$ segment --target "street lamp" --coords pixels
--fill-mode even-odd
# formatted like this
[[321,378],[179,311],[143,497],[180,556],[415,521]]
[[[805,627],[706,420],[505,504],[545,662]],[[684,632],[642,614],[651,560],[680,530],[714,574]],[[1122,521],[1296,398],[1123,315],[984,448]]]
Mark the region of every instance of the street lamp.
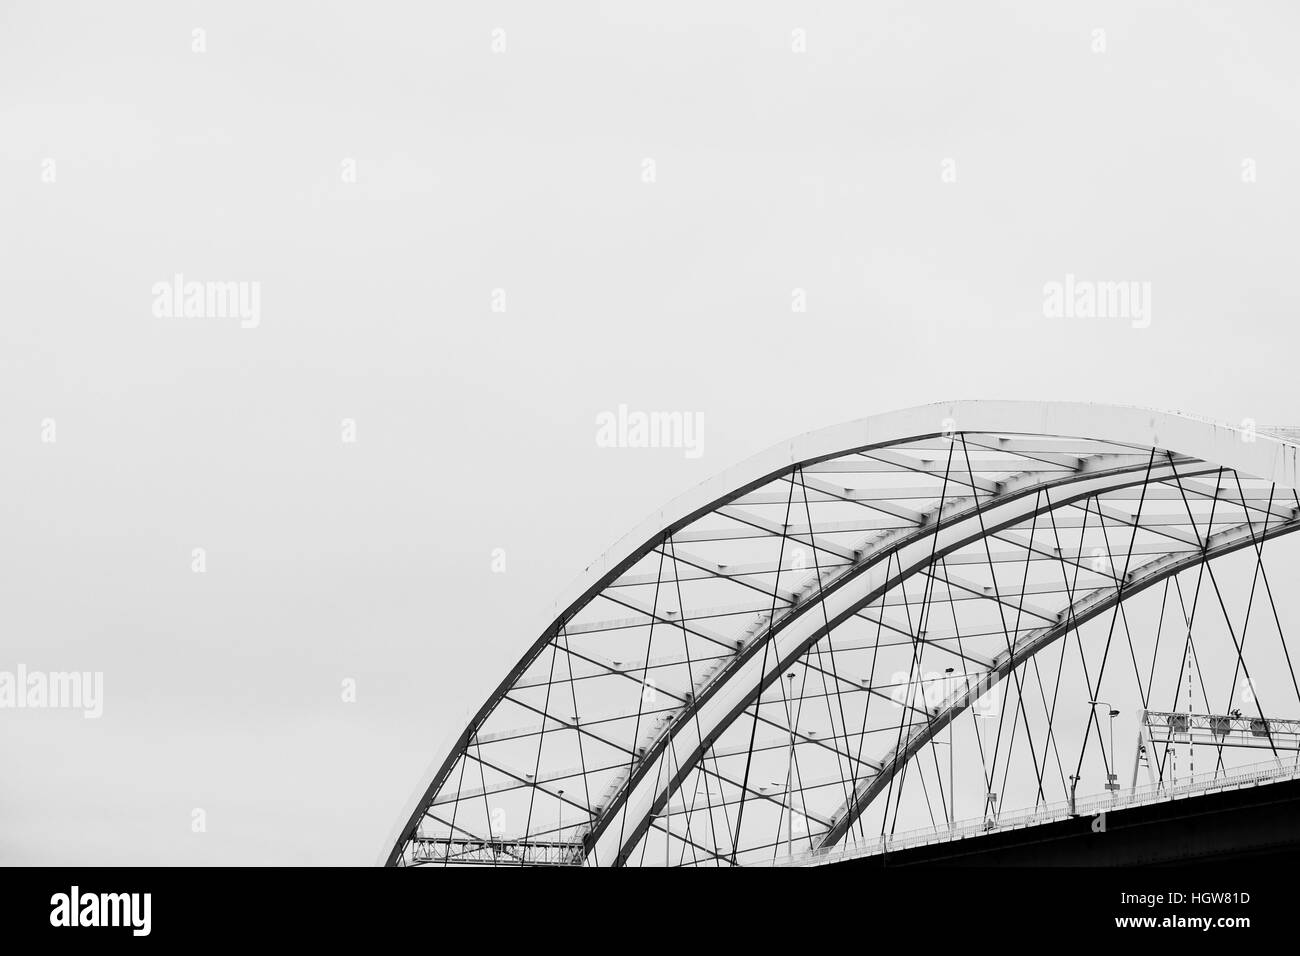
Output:
[[[952,811],[952,801],[950,795],[945,795],[942,791],[942,784],[941,771],[937,771],[941,792],[941,796],[947,796],[944,802],[944,809],[946,821],[950,827],[954,824],[955,817]],[[933,748],[944,747],[948,747],[951,755],[952,744],[950,740],[940,740],[937,736],[931,739],[930,744]],[[936,755],[936,769],[938,766]],[[950,781],[951,779],[951,769],[950,771]]]
[[665,843],[664,864],[665,868],[671,867],[671,800],[666,798],[663,808],[654,814],[663,830]]
[[1118,709],[1109,708],[1110,728],[1110,735],[1112,770],[1107,788],[1116,793],[1120,788],[1117,779],[1117,768],[1115,764],[1117,760],[1117,756],[1114,744],[1114,720],[1120,713]]
[[1093,713],[1098,705],[1106,705],[1109,714],[1110,758],[1109,762],[1105,762],[1105,753],[1103,748],[1103,756],[1107,771],[1107,782],[1104,788],[1114,794],[1120,789],[1117,779],[1117,774],[1113,765],[1115,760],[1114,735],[1114,720],[1121,712],[1114,708],[1109,702],[1091,699],[1090,703]]
[[[992,808],[994,812],[994,817],[996,817],[996,805],[997,793],[992,790],[992,776],[990,775],[986,797],[985,815],[987,815]],[[986,720],[994,718],[997,715],[991,714],[983,714],[976,711],[972,710],[973,717],[979,720]],[[984,724],[976,724],[979,729],[979,733],[982,749],[986,749],[986,735],[983,730]]]
[[[950,715],[948,726],[949,733],[950,781],[950,797],[951,811],[950,815],[952,824],[955,825],[956,814],[954,776],[953,768],[954,764],[953,729],[953,722]],[[945,695],[950,697],[953,667],[947,667],[944,672],[947,676],[945,684]]]
[[792,670],[786,676],[791,685],[787,697],[787,720],[789,727],[789,742],[786,790],[787,834],[788,855],[793,855],[793,801],[792,796],[793,774],[793,766],[795,739],[793,697],[793,685],[796,675]]

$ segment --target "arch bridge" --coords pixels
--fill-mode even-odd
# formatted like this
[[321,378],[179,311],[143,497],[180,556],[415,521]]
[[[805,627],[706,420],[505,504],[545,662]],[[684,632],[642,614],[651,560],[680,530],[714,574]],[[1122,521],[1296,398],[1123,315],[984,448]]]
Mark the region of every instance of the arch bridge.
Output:
[[[1238,752],[1214,739],[1140,738],[1145,713],[1230,715],[1257,729],[1300,714],[1300,688],[1285,634],[1295,555],[1272,541],[1300,528],[1296,433],[1289,429],[1226,425],[1181,414],[1093,404],[974,401],[923,406],[812,432],[769,449],[668,504],[587,569],[420,786],[385,855],[387,865],[744,865],[827,852],[921,828],[953,828],[969,817],[993,822],[1075,799],[1106,799],[1122,789],[1242,774]],[[1262,756],[1282,765],[1297,754],[1264,731]]]

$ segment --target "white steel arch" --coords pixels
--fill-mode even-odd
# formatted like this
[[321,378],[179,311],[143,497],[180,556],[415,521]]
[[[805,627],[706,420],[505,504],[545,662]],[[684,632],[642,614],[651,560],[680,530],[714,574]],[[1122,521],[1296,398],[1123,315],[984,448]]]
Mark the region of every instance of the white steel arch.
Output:
[[[388,864],[446,862],[624,864],[659,831],[667,858],[739,863],[771,842],[746,843],[743,818],[775,809],[789,827],[797,815],[815,846],[836,842],[904,765],[975,698],[1060,636],[1171,573],[1294,530],[1300,510],[1296,494],[1297,445],[1285,439],[1164,411],[1071,403],[957,402],[890,413],[814,432],[770,449],[668,504],[583,573],[524,656],[492,693],[413,800],[387,855]],[[883,632],[915,657],[929,647],[961,663],[962,679],[935,714],[874,677]],[[829,722],[816,740],[798,729],[807,687],[786,694],[781,679],[797,664],[820,679]],[[787,784],[779,799],[753,776],[782,744],[788,737]],[[863,623],[877,630],[870,680],[841,675],[859,651]],[[890,700],[901,716],[894,747],[876,746],[892,728],[869,726],[872,701]],[[793,781],[798,748],[833,770],[826,784]],[[930,625],[938,606],[952,611],[952,634]],[[961,632],[980,607],[985,630]],[[1014,586],[1006,574],[1024,565],[1024,581]]]

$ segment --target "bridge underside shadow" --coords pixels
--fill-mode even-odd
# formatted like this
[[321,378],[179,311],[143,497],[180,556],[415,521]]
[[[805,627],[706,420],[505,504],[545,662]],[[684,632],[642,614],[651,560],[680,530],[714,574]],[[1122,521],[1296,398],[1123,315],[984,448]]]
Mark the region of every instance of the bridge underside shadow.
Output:
[[838,868],[871,868],[928,865],[953,866],[1089,866],[1100,867],[1189,865],[1249,860],[1273,863],[1300,863],[1300,780],[1241,789],[1107,812],[1103,823],[1088,815],[1038,826],[826,864]]

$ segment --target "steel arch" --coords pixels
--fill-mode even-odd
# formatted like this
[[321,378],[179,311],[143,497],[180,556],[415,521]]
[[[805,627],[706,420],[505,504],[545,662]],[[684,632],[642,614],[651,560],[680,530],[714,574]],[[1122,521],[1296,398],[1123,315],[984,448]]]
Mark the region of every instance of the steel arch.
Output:
[[1262,531],[1257,539],[1246,526],[1232,528],[1208,539],[1204,551],[1158,557],[1129,575],[1112,591],[1099,589],[1091,592],[1070,607],[1065,620],[1032,636],[1025,645],[1013,649],[944,704],[939,713],[905,741],[905,746],[887,756],[879,773],[856,790],[851,798],[832,819],[832,825],[820,841],[819,849],[830,848],[845,835],[858,815],[893,778],[901,767],[932,738],[959,714],[969,708],[977,697],[1005,677],[1021,663],[1070,631],[1126,599],[1188,567],[1299,529],[1300,520],[1291,519]]
[[[486,701],[414,801],[386,857],[387,864],[417,862],[420,825],[431,820],[465,844],[479,843],[527,862],[542,862],[535,848],[546,847],[552,861],[621,864],[718,738],[788,666],[844,622],[919,576],[933,577],[936,562],[974,543],[987,542],[1048,512],[1061,512],[1129,490],[1158,487],[1206,497],[1200,478],[1218,475],[1210,499],[1228,501],[1220,481],[1227,472],[1295,495],[1297,447],[1289,441],[1170,413],[1112,406],[1002,402],[962,402],[908,410],[831,428],[777,446],[671,503],[589,569],[547,628]],[[571,639],[589,625],[597,635],[641,627],[679,632],[687,648],[689,685],[656,720],[638,703],[629,747],[590,729],[603,721],[579,712],[575,691],[571,706],[551,706],[549,680],[541,717],[536,772],[504,771],[505,784],[466,789],[463,769],[473,759],[483,774],[482,744],[512,739],[490,723],[499,706],[531,687],[525,679],[549,648],[552,674],[559,652],[565,654],[571,691],[581,679],[612,678],[641,699],[652,665],[648,656],[641,669],[612,667],[592,655],[573,651]],[[564,797],[564,789],[547,786],[540,767],[544,738],[562,732],[628,753],[627,767],[603,768],[609,787],[602,797]],[[771,607],[740,635],[718,632],[711,622],[757,610],[742,603],[740,612],[682,602],[681,584],[709,579],[727,583],[731,592],[762,594]],[[455,821],[459,805],[511,789],[531,791],[524,834],[493,834],[490,818],[471,827]],[[725,542],[727,536],[765,539],[780,552],[744,573],[678,552],[680,544]],[[1260,540],[1294,529],[1297,511],[1290,505],[1276,507],[1259,493],[1237,495],[1236,547],[1252,543],[1258,513],[1265,515]],[[661,611],[657,601],[649,607],[628,596],[644,560],[655,556],[689,572],[676,575],[677,609]],[[910,754],[897,751],[873,762],[871,779],[855,782],[853,799],[826,820],[823,846],[836,841],[870,797]],[[812,475],[869,472],[890,480],[931,480],[929,485],[899,494],[840,488]],[[1074,597],[1030,644],[1016,644],[1000,665],[1002,675],[1078,621]],[[533,828],[533,800],[540,792],[579,813],[569,835]],[[809,549],[814,557],[816,583],[782,587],[786,546]],[[699,647],[735,645],[696,680],[689,660],[692,641]],[[819,511],[845,504],[865,509],[874,517],[856,522],[813,520],[813,502]],[[960,449],[967,461],[954,471],[951,449],[937,495],[932,442]],[[582,619],[597,601],[626,609],[635,617],[612,622]],[[775,522],[743,509],[775,505],[788,484],[785,521]],[[1154,532],[1185,548],[1189,541],[1182,525]],[[797,485],[807,525],[791,524],[790,511]],[[1141,569],[1181,560],[1172,544]],[[1110,588],[1117,604],[1139,589],[1137,580]],[[605,672],[574,676],[574,659]],[[1104,610],[1107,586],[1100,586],[1093,603]],[[695,530],[722,518],[726,531]],[[1133,533],[1147,532],[1139,506]],[[432,809],[452,804],[450,822]],[[960,708],[955,701],[945,708],[944,723]],[[867,532],[857,547],[841,541]],[[916,736],[911,753],[934,734]],[[582,783],[596,779],[583,762]],[[1214,556],[1203,546],[1196,561]],[[948,495],[950,480],[962,493]]]

